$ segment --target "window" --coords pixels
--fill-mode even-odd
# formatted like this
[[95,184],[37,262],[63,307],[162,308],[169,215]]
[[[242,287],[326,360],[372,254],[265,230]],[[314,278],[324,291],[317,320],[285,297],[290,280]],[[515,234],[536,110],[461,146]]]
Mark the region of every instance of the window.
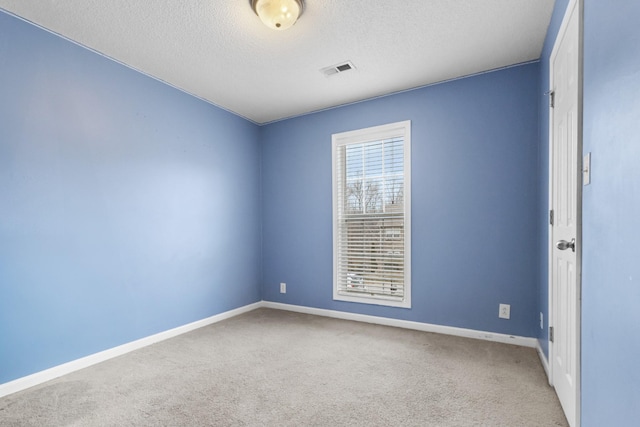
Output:
[[339,300],[411,308],[410,292],[410,211],[410,120],[371,128],[336,134],[332,135],[333,177],[333,207],[334,299]]

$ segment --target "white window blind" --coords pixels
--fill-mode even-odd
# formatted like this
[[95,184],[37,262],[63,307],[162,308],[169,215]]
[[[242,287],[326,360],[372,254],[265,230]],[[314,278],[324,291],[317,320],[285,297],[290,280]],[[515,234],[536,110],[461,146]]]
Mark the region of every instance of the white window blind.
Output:
[[334,215],[334,299],[406,307],[410,307],[410,173],[410,121],[333,135],[333,193]]

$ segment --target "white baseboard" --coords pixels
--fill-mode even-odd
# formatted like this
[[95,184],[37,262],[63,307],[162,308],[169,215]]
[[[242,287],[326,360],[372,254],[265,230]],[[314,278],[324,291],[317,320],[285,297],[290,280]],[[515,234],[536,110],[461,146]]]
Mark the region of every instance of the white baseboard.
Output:
[[0,385],[0,398],[26,389],[43,383],[76,371],[162,341],[194,330],[253,310],[262,306],[262,302],[258,302],[225,312],[153,335],[134,341],[66,363],[23,377],[17,379]]
[[355,321],[456,336],[537,348],[547,375],[549,374],[548,365],[537,339],[475,330],[395,319],[301,306],[265,301],[261,301],[219,314],[131,342],[35,373],[0,385],[0,398],[29,388],[68,374],[159,342],[194,330],[262,307]]
[[537,339],[468,329],[402,320],[366,315],[323,309],[279,303],[263,301],[261,305],[262,307],[296,312],[340,319],[370,323],[415,330],[483,340],[516,345],[533,348],[537,347]]
[[544,370],[550,385],[551,385],[551,381],[549,365],[547,358],[545,355],[543,350],[538,340],[536,340],[536,346],[539,357]]

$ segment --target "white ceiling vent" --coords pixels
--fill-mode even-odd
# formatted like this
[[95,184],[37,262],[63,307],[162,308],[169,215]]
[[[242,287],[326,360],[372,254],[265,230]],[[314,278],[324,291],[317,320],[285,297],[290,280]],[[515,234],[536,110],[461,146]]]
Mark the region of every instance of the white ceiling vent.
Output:
[[355,66],[349,61],[342,63],[332,66],[323,68],[319,71],[323,74],[327,77],[355,69]]

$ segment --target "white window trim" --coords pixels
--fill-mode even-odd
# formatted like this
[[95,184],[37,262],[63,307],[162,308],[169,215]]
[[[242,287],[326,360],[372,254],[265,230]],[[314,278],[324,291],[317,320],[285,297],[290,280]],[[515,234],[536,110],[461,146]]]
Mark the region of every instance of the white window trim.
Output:
[[[411,308],[411,120],[340,133],[332,134],[332,183],[333,217],[333,298],[335,300],[407,308]],[[378,296],[346,295],[338,292],[338,252],[337,247],[339,228],[338,220],[337,168],[336,159],[338,147],[345,145],[389,139],[402,136],[404,140],[404,230],[405,239],[404,244],[404,296],[402,300],[393,300]]]

